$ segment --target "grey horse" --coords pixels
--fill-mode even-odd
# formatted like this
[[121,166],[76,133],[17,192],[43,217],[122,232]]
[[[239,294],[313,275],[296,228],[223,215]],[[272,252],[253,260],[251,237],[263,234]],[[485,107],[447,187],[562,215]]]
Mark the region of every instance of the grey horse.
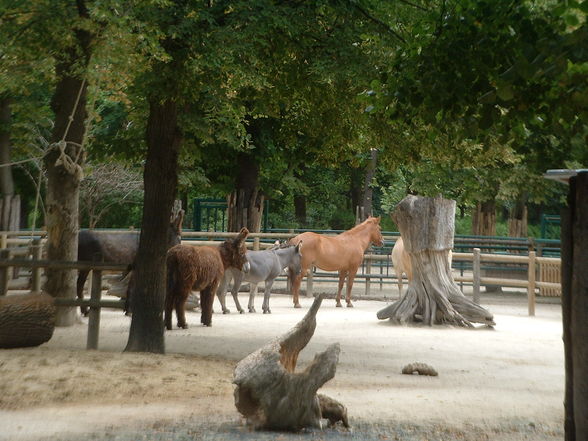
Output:
[[238,294],[241,284],[245,281],[250,283],[250,293],[248,307],[249,312],[256,312],[254,306],[254,299],[257,292],[257,286],[260,282],[265,281],[264,298],[262,308],[264,313],[271,313],[269,306],[269,298],[272,286],[276,277],[281,274],[286,267],[290,273],[295,275],[299,275],[301,271],[301,248],[302,242],[297,245],[281,245],[275,246],[270,249],[261,251],[248,251],[246,256],[250,264],[250,271],[246,273],[234,268],[227,269],[224,274],[223,279],[217,291],[217,296],[221,304],[223,313],[225,314],[230,312],[225,303],[225,295],[231,279],[235,279],[231,292],[237,308],[240,313],[244,313],[238,299]]

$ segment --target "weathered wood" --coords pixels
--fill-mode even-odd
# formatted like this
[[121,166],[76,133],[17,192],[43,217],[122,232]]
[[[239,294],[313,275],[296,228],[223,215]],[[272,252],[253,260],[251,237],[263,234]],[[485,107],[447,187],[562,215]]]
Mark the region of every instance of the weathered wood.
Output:
[[[588,197],[588,173],[582,172],[570,180],[570,191],[568,199],[570,207],[569,225],[562,232],[562,238],[565,244],[571,248],[562,255],[562,267],[564,268],[565,282],[564,295],[566,299],[564,303],[564,336],[566,364],[566,439],[577,441],[588,439],[588,280]],[[572,435],[568,438],[568,428],[571,424]],[[563,238],[564,231],[569,237]]]
[[53,298],[46,293],[38,294],[13,295],[0,298],[0,348],[9,348],[37,346],[48,341],[52,337],[55,325],[56,310]]
[[365,272],[366,277],[365,286],[365,295],[368,296],[370,292],[371,284],[371,279],[370,274],[371,276],[372,260],[370,259],[366,261]]
[[[100,318],[100,306],[91,306],[89,313],[88,333],[87,340],[87,349],[98,349]],[[91,300],[95,302],[99,303],[101,299],[102,289],[102,276],[101,271],[94,270],[92,275],[91,292]]]
[[569,182],[570,186],[567,199],[568,205],[561,210],[561,261],[562,281],[561,285],[562,289],[562,311],[563,331],[565,378],[564,409],[564,419],[565,441],[575,441],[574,402],[574,385],[573,378],[574,366],[573,359],[572,318],[572,286],[574,251],[573,226],[575,198],[575,178]]
[[310,267],[307,276],[307,282],[306,297],[309,298],[313,297],[313,292],[314,272],[314,267]]
[[463,326],[473,326],[472,323],[495,325],[492,314],[463,295],[453,279],[449,263],[448,254],[453,245],[455,201],[438,198],[426,198],[409,195],[398,204],[392,216],[399,229],[404,241],[404,247],[411,259],[413,276],[405,293],[401,299],[376,313],[379,319],[387,319],[400,324],[418,321],[431,325],[437,323],[447,323]]
[[[2,266],[0,269],[0,296],[6,296],[8,289],[8,285],[10,278],[9,274],[10,268],[9,266]],[[10,256],[9,249],[0,249],[0,261],[8,261]]]
[[[32,281],[31,279],[32,288],[31,288],[33,292],[40,292],[41,290],[42,268],[38,267],[32,269]],[[41,260],[42,256],[42,248],[41,239],[34,239],[31,246],[32,254],[32,260]]]
[[480,302],[480,248],[474,248],[473,251],[473,299],[474,303],[479,304]]
[[529,251],[528,272],[528,316],[535,316],[535,295],[536,281],[535,283],[536,275],[536,265],[535,267],[536,251]]
[[18,266],[25,268],[40,268],[63,269],[85,269],[89,270],[96,269],[104,271],[124,271],[128,265],[123,264],[96,262],[59,261],[41,260],[30,260],[20,259],[4,260],[0,259],[0,267]]
[[295,369],[299,353],[311,339],[316,326],[316,314],[322,301],[322,296],[318,296],[304,318],[286,334],[254,352],[239,362],[235,368],[233,383],[237,385],[234,394],[236,407],[252,426],[264,429],[297,431],[306,428],[321,428],[321,410],[317,390],[326,382],[334,377],[340,351],[339,343],[335,343],[329,346],[326,351],[316,355],[311,364],[302,372],[296,374]]

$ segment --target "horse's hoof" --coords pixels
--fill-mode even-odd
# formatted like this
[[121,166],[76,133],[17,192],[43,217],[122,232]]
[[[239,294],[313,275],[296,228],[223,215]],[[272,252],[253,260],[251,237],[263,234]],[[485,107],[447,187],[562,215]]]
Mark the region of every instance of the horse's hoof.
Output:
[[337,302],[336,305],[336,307],[342,307],[342,304],[339,302]]
[[184,329],[188,329],[188,325],[186,324],[182,325],[178,324],[178,328]]
[[242,309],[240,309],[239,312],[240,314],[244,314],[246,312]]
[[211,322],[210,324],[203,324],[204,327],[211,327],[212,326]]
[[348,308],[351,308],[355,306],[350,302],[348,302],[347,305]]
[[256,313],[256,312],[255,308],[249,308],[249,313]]
[[269,309],[264,309],[263,312],[263,314],[270,314],[271,312],[271,310]]
[[230,314],[230,310],[228,309],[224,309],[223,312],[223,314]]
[[294,304],[294,308],[301,308],[301,305],[299,303],[295,303],[297,304]]

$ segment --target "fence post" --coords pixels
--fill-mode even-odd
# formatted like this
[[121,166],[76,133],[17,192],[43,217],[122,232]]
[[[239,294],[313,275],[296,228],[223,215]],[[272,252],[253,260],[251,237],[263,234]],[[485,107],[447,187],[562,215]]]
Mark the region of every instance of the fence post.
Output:
[[[9,276],[9,272],[10,268],[6,266],[2,266],[4,267],[0,267],[0,296],[4,296],[7,295],[8,287]],[[10,253],[8,249],[0,249],[0,259],[5,260],[9,259]]]
[[255,237],[253,241],[253,249],[254,251],[258,251],[260,248],[260,239],[259,237]]
[[[378,265],[380,270],[379,272],[382,277],[383,275],[383,261],[380,261]],[[384,278],[380,277],[380,281],[379,288],[381,292],[383,289],[383,279]],[[388,262],[388,257],[386,257],[386,265]]]
[[96,302],[96,305],[91,305],[89,312],[88,332],[87,341],[87,349],[96,349],[98,348],[100,316],[101,309],[98,303],[101,299],[102,287],[102,276],[101,271],[93,269],[92,274],[91,294],[90,298],[92,302]]
[[[37,267],[31,269],[31,288],[32,292],[41,292],[41,281],[42,267]],[[42,256],[42,250],[41,239],[38,238],[33,240],[33,244],[31,247],[32,260],[40,260]]]
[[311,267],[307,276],[307,282],[306,297],[313,297],[313,279],[314,267],[311,266]]
[[368,255],[368,258],[366,264],[366,270],[365,274],[367,277],[366,276],[365,291],[365,295],[369,297],[371,285],[371,276],[370,278],[371,272],[372,263],[371,259],[371,255]]
[[7,247],[7,241],[8,235],[5,233],[4,233],[0,235],[0,249],[6,249]]
[[529,316],[535,316],[535,297],[536,275],[536,251],[530,251],[528,258],[529,259],[528,264],[528,312]]
[[473,251],[473,301],[476,305],[480,303],[480,282],[481,274],[480,255],[481,251],[480,248],[474,248]]

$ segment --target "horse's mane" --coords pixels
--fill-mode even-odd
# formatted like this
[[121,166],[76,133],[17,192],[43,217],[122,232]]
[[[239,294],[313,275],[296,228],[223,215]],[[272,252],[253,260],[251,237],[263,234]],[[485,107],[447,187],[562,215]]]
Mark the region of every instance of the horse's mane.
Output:
[[361,230],[365,229],[365,227],[370,223],[374,223],[373,219],[375,219],[376,218],[370,217],[365,220],[362,223],[358,224],[350,229],[340,233],[340,236],[350,234],[356,233]]

